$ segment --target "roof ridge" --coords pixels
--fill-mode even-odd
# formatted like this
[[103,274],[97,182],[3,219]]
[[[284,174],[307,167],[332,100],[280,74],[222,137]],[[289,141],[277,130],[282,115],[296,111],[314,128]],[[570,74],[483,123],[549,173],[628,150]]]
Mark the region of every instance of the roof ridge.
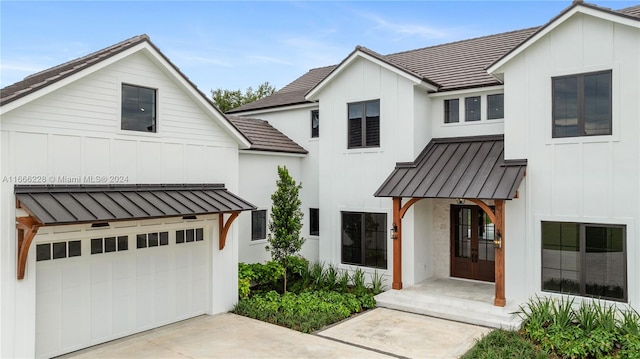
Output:
[[436,48],[444,46],[447,46],[459,43],[467,42],[492,37],[503,35],[511,34],[521,32],[528,31],[539,28],[541,26],[532,26],[532,27],[509,31],[487,35],[480,36],[468,39],[464,39],[451,42],[445,43],[408,50],[382,55],[384,57],[402,54],[423,50],[428,49]]

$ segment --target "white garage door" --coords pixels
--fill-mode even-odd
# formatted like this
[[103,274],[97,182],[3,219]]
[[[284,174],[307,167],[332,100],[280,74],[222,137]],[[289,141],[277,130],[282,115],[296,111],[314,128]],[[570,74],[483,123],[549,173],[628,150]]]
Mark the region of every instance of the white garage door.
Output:
[[170,323],[206,313],[210,302],[211,241],[209,228],[188,227],[176,229],[137,227],[134,233],[110,234],[76,240],[36,242],[37,271],[36,320],[36,357],[48,357],[65,353]]

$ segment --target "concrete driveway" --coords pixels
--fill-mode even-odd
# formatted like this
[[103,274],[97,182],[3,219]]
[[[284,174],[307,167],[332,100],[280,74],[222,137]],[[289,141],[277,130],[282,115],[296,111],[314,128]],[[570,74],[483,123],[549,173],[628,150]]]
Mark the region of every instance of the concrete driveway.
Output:
[[377,308],[310,335],[233,314],[226,313],[213,316],[201,316],[89,348],[63,356],[63,358],[407,358],[457,358],[473,346],[475,340],[491,330],[485,328],[382,308]]

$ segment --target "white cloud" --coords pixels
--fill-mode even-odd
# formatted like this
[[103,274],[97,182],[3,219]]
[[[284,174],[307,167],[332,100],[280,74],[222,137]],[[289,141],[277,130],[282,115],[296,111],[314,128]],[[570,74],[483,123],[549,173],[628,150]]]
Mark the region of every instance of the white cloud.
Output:
[[426,39],[434,39],[445,38],[448,34],[441,30],[429,26],[406,23],[397,23],[387,20],[376,14],[367,13],[361,15],[376,24],[375,28],[390,33],[405,37],[414,36],[420,37]]

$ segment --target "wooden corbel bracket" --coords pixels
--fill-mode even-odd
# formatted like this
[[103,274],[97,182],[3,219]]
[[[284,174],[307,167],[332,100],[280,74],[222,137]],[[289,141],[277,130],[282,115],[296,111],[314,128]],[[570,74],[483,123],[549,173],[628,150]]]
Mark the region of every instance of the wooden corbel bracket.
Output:
[[30,246],[38,230],[43,225],[33,217],[29,216],[27,217],[16,217],[16,227],[18,235],[17,279],[20,280],[24,279],[27,261],[27,258]]
[[224,222],[224,213],[219,213],[219,250],[224,249],[226,242],[226,238],[229,230],[232,223],[238,216],[241,212],[232,212],[230,217]]

